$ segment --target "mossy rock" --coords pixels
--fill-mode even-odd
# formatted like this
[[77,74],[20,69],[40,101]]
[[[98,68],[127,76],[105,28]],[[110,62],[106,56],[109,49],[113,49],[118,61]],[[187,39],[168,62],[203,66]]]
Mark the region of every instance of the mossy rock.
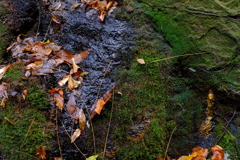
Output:
[[196,73],[190,77],[196,79],[195,83],[200,83],[204,84],[208,83],[209,86],[213,86],[221,90],[227,91],[231,91],[236,94],[240,91],[240,87],[238,81],[239,56],[240,52],[239,46],[240,42],[240,34],[239,30],[240,26],[239,16],[239,2],[236,0],[228,2],[215,0],[213,1],[190,1],[186,0],[178,1],[174,0],[166,1],[165,0],[159,1],[153,1],[143,0],[143,5],[146,10],[148,15],[156,22],[156,28],[165,36],[166,40],[173,48],[173,56],[187,54],[201,53],[203,54],[182,57],[178,59],[185,71],[192,75],[187,68],[192,68],[196,70]]

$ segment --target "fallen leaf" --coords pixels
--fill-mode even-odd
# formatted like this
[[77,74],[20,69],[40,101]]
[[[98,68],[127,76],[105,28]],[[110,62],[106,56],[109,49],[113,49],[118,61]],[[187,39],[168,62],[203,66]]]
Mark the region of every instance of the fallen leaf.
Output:
[[71,91],[81,85],[83,79],[81,79],[77,81],[73,79],[71,75],[69,77],[68,83],[68,87],[69,91]]
[[2,79],[4,75],[11,65],[11,64],[8,65],[0,69],[0,79]]
[[137,59],[137,61],[141,64],[145,64],[145,61],[142,59]]
[[91,110],[90,119],[91,119],[95,116],[96,112],[98,114],[100,114],[102,109],[103,109],[104,106],[107,102],[112,96],[112,93],[111,93],[113,90],[115,86],[112,87],[112,88],[108,90],[105,94],[102,94],[104,95],[100,98],[92,105]]
[[5,108],[7,100],[6,98],[3,98],[0,105],[2,108]]
[[3,118],[5,119],[10,123],[13,125],[14,123],[6,117]]
[[77,72],[80,67],[75,63],[75,59],[73,57],[72,59],[73,71],[74,73]]
[[71,94],[68,101],[66,105],[66,108],[69,114],[72,115],[75,111],[76,113],[77,106],[74,95],[72,92]]
[[73,143],[81,134],[81,130],[79,129],[77,129],[73,134],[71,137],[71,143]]
[[26,100],[27,95],[28,91],[29,90],[24,90],[22,93],[23,99]]
[[36,155],[40,155],[38,156],[42,159],[46,159],[46,157],[45,146],[40,146],[42,147],[36,147],[36,151],[37,151]]
[[54,160],[63,160],[63,159],[59,157],[55,157]]
[[70,76],[71,75],[66,75],[68,76],[64,76],[63,79],[58,82],[58,85],[61,86],[65,85],[68,80],[69,80]]
[[96,160],[98,156],[99,155],[94,155],[89,157],[85,160]]
[[56,101],[56,105],[62,112],[64,104],[63,94],[63,90],[60,88],[52,88],[54,89],[50,90],[50,94],[53,96],[55,103]]
[[178,159],[179,160],[204,160],[207,158],[205,158],[208,154],[208,149],[207,149],[200,147],[194,147],[192,150],[192,154],[188,156],[183,156]]
[[224,160],[224,153],[222,147],[221,147],[218,145],[214,145],[211,149],[211,151],[213,155],[212,154],[211,160]]
[[75,54],[73,58],[74,58],[76,64],[78,64],[84,60],[89,54],[90,50],[86,50],[84,51],[79,54]]
[[86,118],[83,110],[81,109],[80,108],[79,115],[79,125],[80,129],[82,132],[82,134],[86,125]]

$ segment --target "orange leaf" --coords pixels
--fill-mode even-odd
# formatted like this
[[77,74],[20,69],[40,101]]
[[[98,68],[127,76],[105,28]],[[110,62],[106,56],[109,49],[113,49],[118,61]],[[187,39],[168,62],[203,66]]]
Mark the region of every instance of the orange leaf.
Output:
[[84,60],[89,54],[90,50],[86,50],[84,51],[79,54],[75,54],[73,58],[74,58],[76,64],[78,64]]
[[112,96],[112,93],[111,93],[113,90],[115,86],[114,86],[109,90],[100,98],[95,102],[91,108],[90,120],[91,119],[92,119],[96,113],[99,114],[100,114],[100,113],[104,106],[107,102]]
[[62,111],[64,104],[63,94],[63,90],[60,88],[52,88],[54,89],[50,90],[50,94],[53,96],[55,103],[56,101],[56,106]]
[[222,147],[218,146],[220,145],[216,145],[212,147],[211,150],[211,151],[213,155],[211,158],[211,160],[224,160],[224,153]]
[[97,107],[93,110],[98,114],[100,114],[100,113],[104,106],[106,102],[104,100],[100,99],[98,99],[96,106]]
[[40,155],[38,156],[42,159],[46,159],[46,157],[45,146],[41,146],[43,147],[36,147],[36,151],[37,151],[36,155]]
[[79,129],[77,129],[73,134],[71,137],[71,143],[73,143],[81,134],[81,130]]
[[29,90],[24,90],[22,93],[23,99],[26,100],[27,95],[28,91]]

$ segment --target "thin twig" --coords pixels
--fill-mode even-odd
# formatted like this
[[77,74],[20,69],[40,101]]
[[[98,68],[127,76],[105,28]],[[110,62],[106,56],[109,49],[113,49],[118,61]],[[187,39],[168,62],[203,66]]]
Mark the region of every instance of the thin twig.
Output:
[[14,150],[10,150],[13,151],[18,152],[32,157],[33,158],[38,160],[40,159],[36,157],[27,153],[20,151]]
[[33,119],[29,127],[24,139],[20,147],[20,151],[21,149],[22,148],[27,137],[31,128],[34,121],[34,119]]
[[52,17],[48,26],[48,28],[45,34],[43,42],[46,40],[46,37],[50,28],[52,20]]
[[[97,94],[97,100],[101,89],[101,88],[103,81],[107,73],[108,72],[105,72],[103,77],[102,77],[101,81]],[[114,60],[111,60],[108,65],[107,69],[105,70],[108,70],[110,66],[113,61]]]
[[62,152],[61,145],[58,133],[58,123],[57,125],[58,121],[57,108],[56,110],[56,126],[57,136],[58,146],[60,154],[60,158],[62,158]]
[[[40,26],[41,19],[40,16],[41,18],[40,14],[41,16],[40,12],[41,8],[39,8],[39,14],[38,21],[39,19],[38,24],[36,35],[36,39],[37,38]],[[38,6],[43,6],[41,4]],[[41,1],[38,2],[41,3]]]
[[169,147],[172,136],[175,131],[177,127],[177,125],[176,125],[171,134],[168,142],[164,156],[164,160],[166,158],[168,149]]
[[[96,142],[95,138],[94,129],[92,122],[93,121],[89,118],[91,129],[92,131],[93,141],[94,151],[94,155],[96,155]],[[80,97],[84,105],[84,106],[86,109],[88,116],[88,117],[90,117],[90,112],[89,112],[85,102],[83,100],[80,94]]]
[[113,90],[113,95],[112,100],[112,104],[110,116],[108,127],[108,129],[106,137],[104,149],[103,154],[103,160],[105,159],[105,155],[107,143],[110,129],[110,127],[112,119],[113,108],[114,106],[113,107],[114,97],[114,88]]
[[162,61],[170,59],[184,56],[197,55],[208,53],[210,52],[202,52],[200,53],[195,53],[180,55],[174,56],[161,59],[157,60],[151,61],[151,63],[156,62]]
[[235,110],[232,116],[228,122],[227,120],[227,124],[222,135],[220,137],[216,142],[215,144],[219,144],[218,143],[222,138],[225,134],[227,130],[228,126],[234,117],[236,113],[236,110]]
[[[83,158],[87,158],[81,151],[75,143],[74,141],[73,143],[77,149],[82,155],[83,156],[85,157]],[[66,129],[64,124],[62,123],[64,122],[61,122],[63,126],[65,131],[70,139],[71,139],[71,137]]]

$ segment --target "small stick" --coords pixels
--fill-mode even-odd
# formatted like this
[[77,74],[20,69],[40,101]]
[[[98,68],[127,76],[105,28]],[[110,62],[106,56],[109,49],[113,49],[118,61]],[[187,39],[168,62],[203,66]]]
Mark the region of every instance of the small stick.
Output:
[[[90,123],[92,132],[93,139],[94,151],[94,155],[96,155],[96,144],[94,130],[92,122],[93,121],[89,118]],[[88,114],[88,117],[90,117],[90,114],[87,107],[85,102],[83,100],[80,94],[80,97],[84,105],[84,107],[85,107]]]
[[46,37],[51,25],[52,19],[52,17],[48,26],[48,28],[45,34],[43,42],[46,40]]
[[216,142],[215,144],[219,144],[218,143],[222,138],[225,134],[227,130],[227,128],[229,124],[232,120],[234,117],[236,113],[236,110],[235,110],[232,116],[228,122],[227,120],[227,124],[222,135],[221,136]]
[[33,158],[38,160],[40,159],[36,157],[27,153],[20,151],[14,150],[10,150],[13,151],[18,152],[32,157]]
[[[97,94],[97,100],[98,98],[102,84],[107,72],[105,72],[103,77],[102,78],[99,88]],[[111,60],[108,65],[107,69],[105,70],[108,70],[110,66],[113,61],[114,60]]]
[[[73,143],[77,149],[82,155],[83,156],[85,157],[83,158],[87,158],[81,151],[75,143],[74,141]],[[62,123],[64,122],[61,122],[63,126],[65,131],[70,139],[71,139],[71,137],[67,131],[64,124]]]
[[166,156],[167,156],[167,152],[169,147],[172,136],[175,131],[177,127],[177,125],[176,125],[171,134],[168,142],[164,156],[164,160],[165,160]]
[[200,52],[202,53],[197,53],[187,54],[174,56],[161,59],[157,60],[151,61],[151,63],[155,62],[162,61],[174,58],[184,56],[194,55],[198,55],[208,53],[210,52]]
[[58,133],[58,123],[57,125],[58,121],[57,110],[56,108],[56,126],[57,136],[58,146],[60,154],[60,158],[62,158],[62,154],[61,145]]
[[113,108],[114,106],[113,107],[114,97],[114,90],[113,88],[113,93],[112,102],[112,106],[110,116],[108,127],[108,129],[106,137],[104,149],[103,154],[103,160],[105,159],[105,155],[107,143],[108,138],[110,129],[110,127],[112,119]]
[[34,119],[33,119],[29,127],[24,139],[20,147],[20,151],[21,149],[22,148],[27,137],[31,128],[34,121]]

